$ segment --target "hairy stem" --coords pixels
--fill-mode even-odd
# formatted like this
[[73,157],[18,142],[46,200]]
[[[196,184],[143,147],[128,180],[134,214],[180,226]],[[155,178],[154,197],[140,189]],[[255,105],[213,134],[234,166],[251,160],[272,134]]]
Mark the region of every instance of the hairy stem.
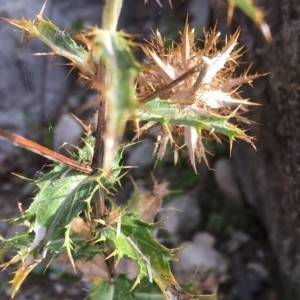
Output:
[[121,9],[123,4],[123,0],[106,0],[103,12],[102,19],[102,29],[106,30],[115,31],[116,31],[117,26]]
[[[105,140],[104,138],[106,130],[107,120],[107,106],[108,104],[105,95],[98,93],[98,105],[97,126],[95,136],[96,142],[91,167],[95,174],[99,169],[103,169],[103,165],[105,160]],[[108,85],[108,78],[106,69],[103,62],[99,62],[96,78],[97,82],[104,86]]]
[[[111,147],[107,143],[108,140],[107,135],[108,113],[109,103],[105,93],[99,93],[98,98],[99,104],[98,108],[97,125],[95,136],[96,140],[93,158],[91,166],[93,173],[97,173],[100,170],[107,172],[109,167],[107,162],[111,156]],[[102,30],[116,31],[118,20],[122,6],[123,0],[106,0],[102,17]],[[108,210],[106,204],[106,192],[104,188],[99,188],[99,192],[95,194],[94,202],[95,200],[95,207],[96,217],[102,219],[106,217]],[[99,61],[97,72],[95,79],[99,85],[105,88],[110,84],[110,79],[104,61]],[[106,260],[107,267],[110,271],[112,279],[115,275],[114,270],[115,263],[113,258]]]

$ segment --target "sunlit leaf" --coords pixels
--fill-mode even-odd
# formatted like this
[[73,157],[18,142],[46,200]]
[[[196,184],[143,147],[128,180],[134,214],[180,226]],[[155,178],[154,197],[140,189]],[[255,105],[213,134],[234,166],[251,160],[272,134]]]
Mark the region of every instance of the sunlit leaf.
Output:
[[70,169],[62,165],[57,165],[53,170],[36,181],[39,191],[34,200],[34,201],[24,215],[25,219],[32,223],[33,228],[40,225],[47,228],[47,239],[52,240],[57,238],[68,224],[87,206],[87,202],[91,199],[93,193],[98,186],[93,178],[76,170]]
[[16,293],[21,284],[34,267],[40,263],[49,249],[58,253],[64,245],[71,259],[72,242],[69,235],[70,226],[72,222],[83,210],[87,208],[95,191],[99,186],[92,176],[84,174],[79,171],[70,169],[62,165],[56,165],[53,170],[39,178],[35,183],[39,189],[30,207],[26,210],[22,219],[30,224],[29,232],[18,235],[7,241],[7,245],[14,248],[19,252],[7,263],[3,266],[19,263],[12,282],[12,296]]
[[34,21],[24,19],[20,20],[16,19],[8,19],[4,18],[5,21],[19,28],[28,33],[29,39],[36,38],[40,39],[44,43],[51,48],[54,53],[61,56],[65,57],[74,63],[75,66],[84,71],[89,71],[88,60],[88,53],[83,47],[78,45],[65,31],[62,31],[50,21],[45,19],[38,15]]
[[[184,126],[186,129],[184,137],[185,137],[184,142],[188,148],[191,162],[195,169],[195,160],[193,155],[197,154],[201,159],[201,157],[206,161],[205,153],[206,151],[202,142],[202,135],[205,131],[207,135],[212,135],[213,138],[219,141],[218,135],[227,137],[230,144],[230,150],[233,142],[237,139],[243,140],[253,145],[252,137],[248,135],[245,131],[241,129],[230,120],[234,118],[234,111],[231,115],[225,116],[219,115],[210,111],[195,107],[186,106],[182,108],[167,101],[157,98],[148,102],[140,108],[138,118],[143,121],[157,122],[160,123],[167,128],[173,124],[177,126]],[[191,129],[190,133],[186,132]]]
[[[114,146],[115,141],[119,140],[124,131],[125,121],[129,114],[131,114],[136,106],[135,88],[134,81],[138,71],[138,65],[131,52],[129,46],[130,42],[126,39],[124,34],[107,30],[101,30],[96,28],[92,34],[94,46],[93,53],[93,60],[96,62],[103,61],[105,66],[105,71],[109,84],[99,87],[106,100],[108,117],[107,118],[106,130],[104,140],[106,147],[112,147],[111,149],[107,149],[108,153],[106,154],[109,156],[115,151]],[[109,157],[107,162],[109,168],[113,158]],[[107,170],[107,165],[103,167]]]
[[159,287],[167,299],[172,299],[168,295],[173,293],[175,295],[176,293],[186,295],[184,291],[180,287],[176,281],[171,271],[170,263],[173,259],[172,250],[168,249],[158,242],[153,235],[153,225],[149,224],[138,219],[136,214],[128,214],[121,215],[121,226],[119,232],[113,231],[110,230],[109,239],[113,241],[116,246],[116,249],[114,253],[117,257],[118,261],[124,257],[128,257],[136,261],[139,267],[138,277],[132,287],[135,288],[143,278],[147,278],[150,282],[154,281]]
[[89,294],[91,300],[104,299],[109,300],[113,300],[114,298],[114,284],[106,281],[98,281],[100,282],[95,282],[92,289]]
[[165,298],[153,284],[148,284],[143,282],[143,288],[138,287],[136,290],[132,291],[130,290],[132,286],[133,282],[124,276],[119,276],[114,282],[110,283],[102,281],[94,281],[92,289],[90,294],[91,300],[105,299],[106,300],[117,300],[121,299],[132,300],[164,300]]
[[18,268],[14,274],[13,280],[11,281],[12,287],[11,294],[11,298],[15,298],[14,297],[18,291],[21,285],[31,271],[38,265],[39,261],[37,260],[33,260],[33,258],[31,256],[29,260],[28,258],[25,263],[24,261],[21,266],[21,267]]

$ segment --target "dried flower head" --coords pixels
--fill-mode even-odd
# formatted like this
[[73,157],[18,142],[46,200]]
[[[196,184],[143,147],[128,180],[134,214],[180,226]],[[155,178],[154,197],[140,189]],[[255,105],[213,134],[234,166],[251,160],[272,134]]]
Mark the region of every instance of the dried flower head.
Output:
[[[242,98],[239,93],[241,84],[250,83],[260,75],[248,75],[249,69],[236,78],[235,71],[242,54],[242,48],[237,47],[237,41],[240,31],[235,32],[225,43],[223,47],[219,49],[220,33],[213,29],[210,33],[205,35],[204,46],[200,49],[196,44],[194,30],[189,30],[187,22],[179,44],[172,44],[169,48],[165,47],[165,42],[158,31],[154,36],[151,42],[143,49],[146,56],[147,62],[138,80],[141,102],[147,109],[141,108],[140,120],[146,120],[150,122],[138,130],[139,134],[157,123],[158,118],[153,118],[153,107],[149,104],[155,100],[165,100],[165,112],[173,113],[172,117],[163,117],[162,126],[158,140],[157,154],[159,159],[165,154],[166,146],[170,140],[176,150],[181,148],[183,144],[187,146],[191,163],[196,171],[196,158],[200,160],[203,158],[207,164],[206,150],[202,142],[206,139],[214,139],[219,142],[222,135],[228,136],[231,148],[233,141],[237,138],[245,140],[253,145],[253,139],[236,125],[228,122],[234,117],[238,122],[249,121],[242,116],[242,112],[246,111],[248,106],[255,104]],[[149,106],[152,111],[149,116]]]

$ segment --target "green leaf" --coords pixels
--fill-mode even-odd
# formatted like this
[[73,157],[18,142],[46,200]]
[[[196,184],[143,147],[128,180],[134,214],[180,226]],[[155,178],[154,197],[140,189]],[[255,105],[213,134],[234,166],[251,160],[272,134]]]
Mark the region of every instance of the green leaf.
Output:
[[261,23],[263,19],[263,14],[261,10],[256,6],[254,4],[252,0],[229,0],[227,1],[231,4],[229,5],[234,5],[241,9],[244,13],[250,17],[255,23]]
[[124,276],[119,275],[113,283],[110,283],[102,281],[95,281],[89,295],[92,300],[104,299],[107,300],[118,300],[122,299],[131,300],[164,300],[165,298],[155,285],[144,282],[142,286],[140,286],[135,290],[131,292],[131,289],[133,282]]
[[25,213],[24,218],[32,223],[31,227],[34,228],[38,226],[42,226],[46,228],[47,232],[47,240],[53,240],[60,236],[64,230],[65,226],[71,223],[74,218],[77,217],[80,212],[87,207],[87,204],[91,199],[95,190],[99,187],[93,177],[82,173],[76,170],[70,169],[62,165],[57,165],[53,170],[36,181],[39,190],[33,202]]
[[142,221],[138,219],[137,215],[129,213],[126,213],[121,216],[120,227],[116,229],[111,228],[106,230],[106,237],[112,241],[115,245],[115,250],[112,254],[117,256],[118,261],[124,257],[128,257],[136,261],[139,267],[139,272],[135,282],[132,287],[132,289],[136,287],[143,278],[147,278],[150,282],[154,281],[159,287],[164,295],[168,298],[168,294],[176,295],[185,294],[176,281],[171,271],[170,263],[173,259],[172,250],[168,249],[158,242],[153,235],[153,231],[154,225]]
[[118,140],[123,133],[125,122],[129,114],[131,114],[136,106],[135,87],[134,83],[138,70],[138,65],[133,56],[129,47],[129,42],[121,32],[113,32],[106,30],[97,29],[94,33],[94,39],[95,47],[93,59],[96,62],[103,61],[106,69],[109,83],[103,90],[108,106],[108,123],[106,129],[107,130],[106,135],[111,139]]
[[234,141],[236,138],[251,142],[251,138],[242,130],[236,125],[229,122],[234,116],[234,114],[227,116],[223,116],[199,109],[186,107],[179,107],[172,104],[168,101],[157,98],[148,102],[140,108],[138,115],[139,119],[145,121],[150,121],[159,122],[165,125],[169,124],[183,125],[193,127],[199,131],[203,130],[227,136],[230,142]]
[[[99,184],[94,177],[84,174],[76,170],[70,169],[63,165],[58,164],[47,174],[38,179],[35,183],[39,189],[30,206],[25,212],[21,220],[29,221],[30,225],[30,230],[26,233],[17,235],[11,239],[7,241],[7,245],[19,249],[19,254],[29,255],[33,250],[36,256],[40,254],[53,242],[56,246],[52,249],[58,249],[63,246],[63,239],[68,239],[68,235],[69,227],[73,220],[84,210],[88,211],[90,206],[90,202],[95,191],[99,188]],[[69,242],[65,240],[65,244],[70,244]]]
[[125,145],[123,145],[119,146],[119,149],[114,153],[113,160],[111,165],[111,169],[109,172],[108,176],[104,176],[106,177],[102,179],[105,189],[110,190],[115,190],[116,185],[120,183],[120,180],[126,173],[125,169],[129,169],[131,167],[122,166],[121,164],[123,156],[124,150],[131,145],[129,144]]
[[92,289],[89,294],[91,300],[96,300],[100,299],[113,300],[114,298],[114,285],[113,283],[109,283],[105,281],[94,282]]
[[22,19],[23,20],[13,19],[3,19],[7,22],[29,33],[29,38],[38,38],[44,43],[52,49],[55,54],[62,56],[68,59],[73,62],[75,66],[84,71],[89,73],[90,69],[88,64],[88,60],[89,56],[87,51],[83,47],[78,45],[65,31],[62,31],[50,21],[43,19],[39,14],[34,21]]
[[20,262],[17,268],[12,281],[12,298],[18,290],[20,286],[32,269],[40,263],[45,257],[48,249],[58,253],[64,245],[73,263],[71,251],[74,245],[69,236],[71,223],[84,209],[88,212],[93,194],[99,187],[99,185],[93,176],[86,175],[78,171],[59,164],[54,167],[48,174],[44,175],[35,182],[39,189],[31,205],[24,213],[23,220],[29,221],[30,225],[30,231],[24,234],[17,235],[5,243],[5,246],[14,248],[18,250],[17,254],[7,263],[3,267]]

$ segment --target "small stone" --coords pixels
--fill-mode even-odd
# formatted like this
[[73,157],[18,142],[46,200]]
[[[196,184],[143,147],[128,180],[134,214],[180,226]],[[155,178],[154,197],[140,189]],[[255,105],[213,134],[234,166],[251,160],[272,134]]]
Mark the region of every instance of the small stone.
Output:
[[65,290],[63,285],[59,283],[54,283],[53,286],[53,288],[56,294],[62,294],[64,291]]
[[215,178],[219,188],[224,195],[229,205],[233,208],[238,209],[242,209],[244,205],[243,200],[239,186],[233,171],[232,164],[230,160],[226,158],[219,158],[213,166]]
[[80,125],[71,115],[67,114],[63,114],[59,119],[54,129],[54,148],[57,152],[61,147],[61,146],[66,144],[68,145],[72,145],[77,144],[79,140],[82,133],[82,128]]
[[154,158],[153,154],[154,148],[154,142],[148,139],[145,139],[130,148],[127,161],[127,165],[132,166],[137,166],[143,168],[145,168],[151,166],[154,162]]
[[236,231],[234,232],[233,232],[230,239],[227,243],[227,247],[229,252],[233,252],[239,249],[239,248],[250,240],[250,237],[244,232],[240,231]]
[[159,216],[160,220],[163,220],[162,224],[165,229],[170,233],[171,237],[171,241],[175,246],[180,241],[181,237],[187,236],[196,229],[201,220],[201,212],[198,203],[198,199],[197,194],[194,190],[192,192],[179,196],[174,199],[166,204],[163,208],[163,212]]
[[264,280],[268,278],[269,274],[269,273],[265,267],[261,264],[256,262],[249,262],[247,265],[247,269],[253,270],[260,278]]
[[0,221],[0,232],[2,233],[6,231],[7,231],[8,227],[8,222]]
[[210,277],[218,278],[226,273],[228,268],[228,264],[227,260],[224,255],[223,255],[212,247],[215,241],[214,237],[207,233],[198,233],[194,236],[193,241],[190,245],[186,245],[178,254],[177,257],[180,261],[174,265],[175,274],[181,282],[185,282],[191,280],[195,275],[198,280],[205,280]]

